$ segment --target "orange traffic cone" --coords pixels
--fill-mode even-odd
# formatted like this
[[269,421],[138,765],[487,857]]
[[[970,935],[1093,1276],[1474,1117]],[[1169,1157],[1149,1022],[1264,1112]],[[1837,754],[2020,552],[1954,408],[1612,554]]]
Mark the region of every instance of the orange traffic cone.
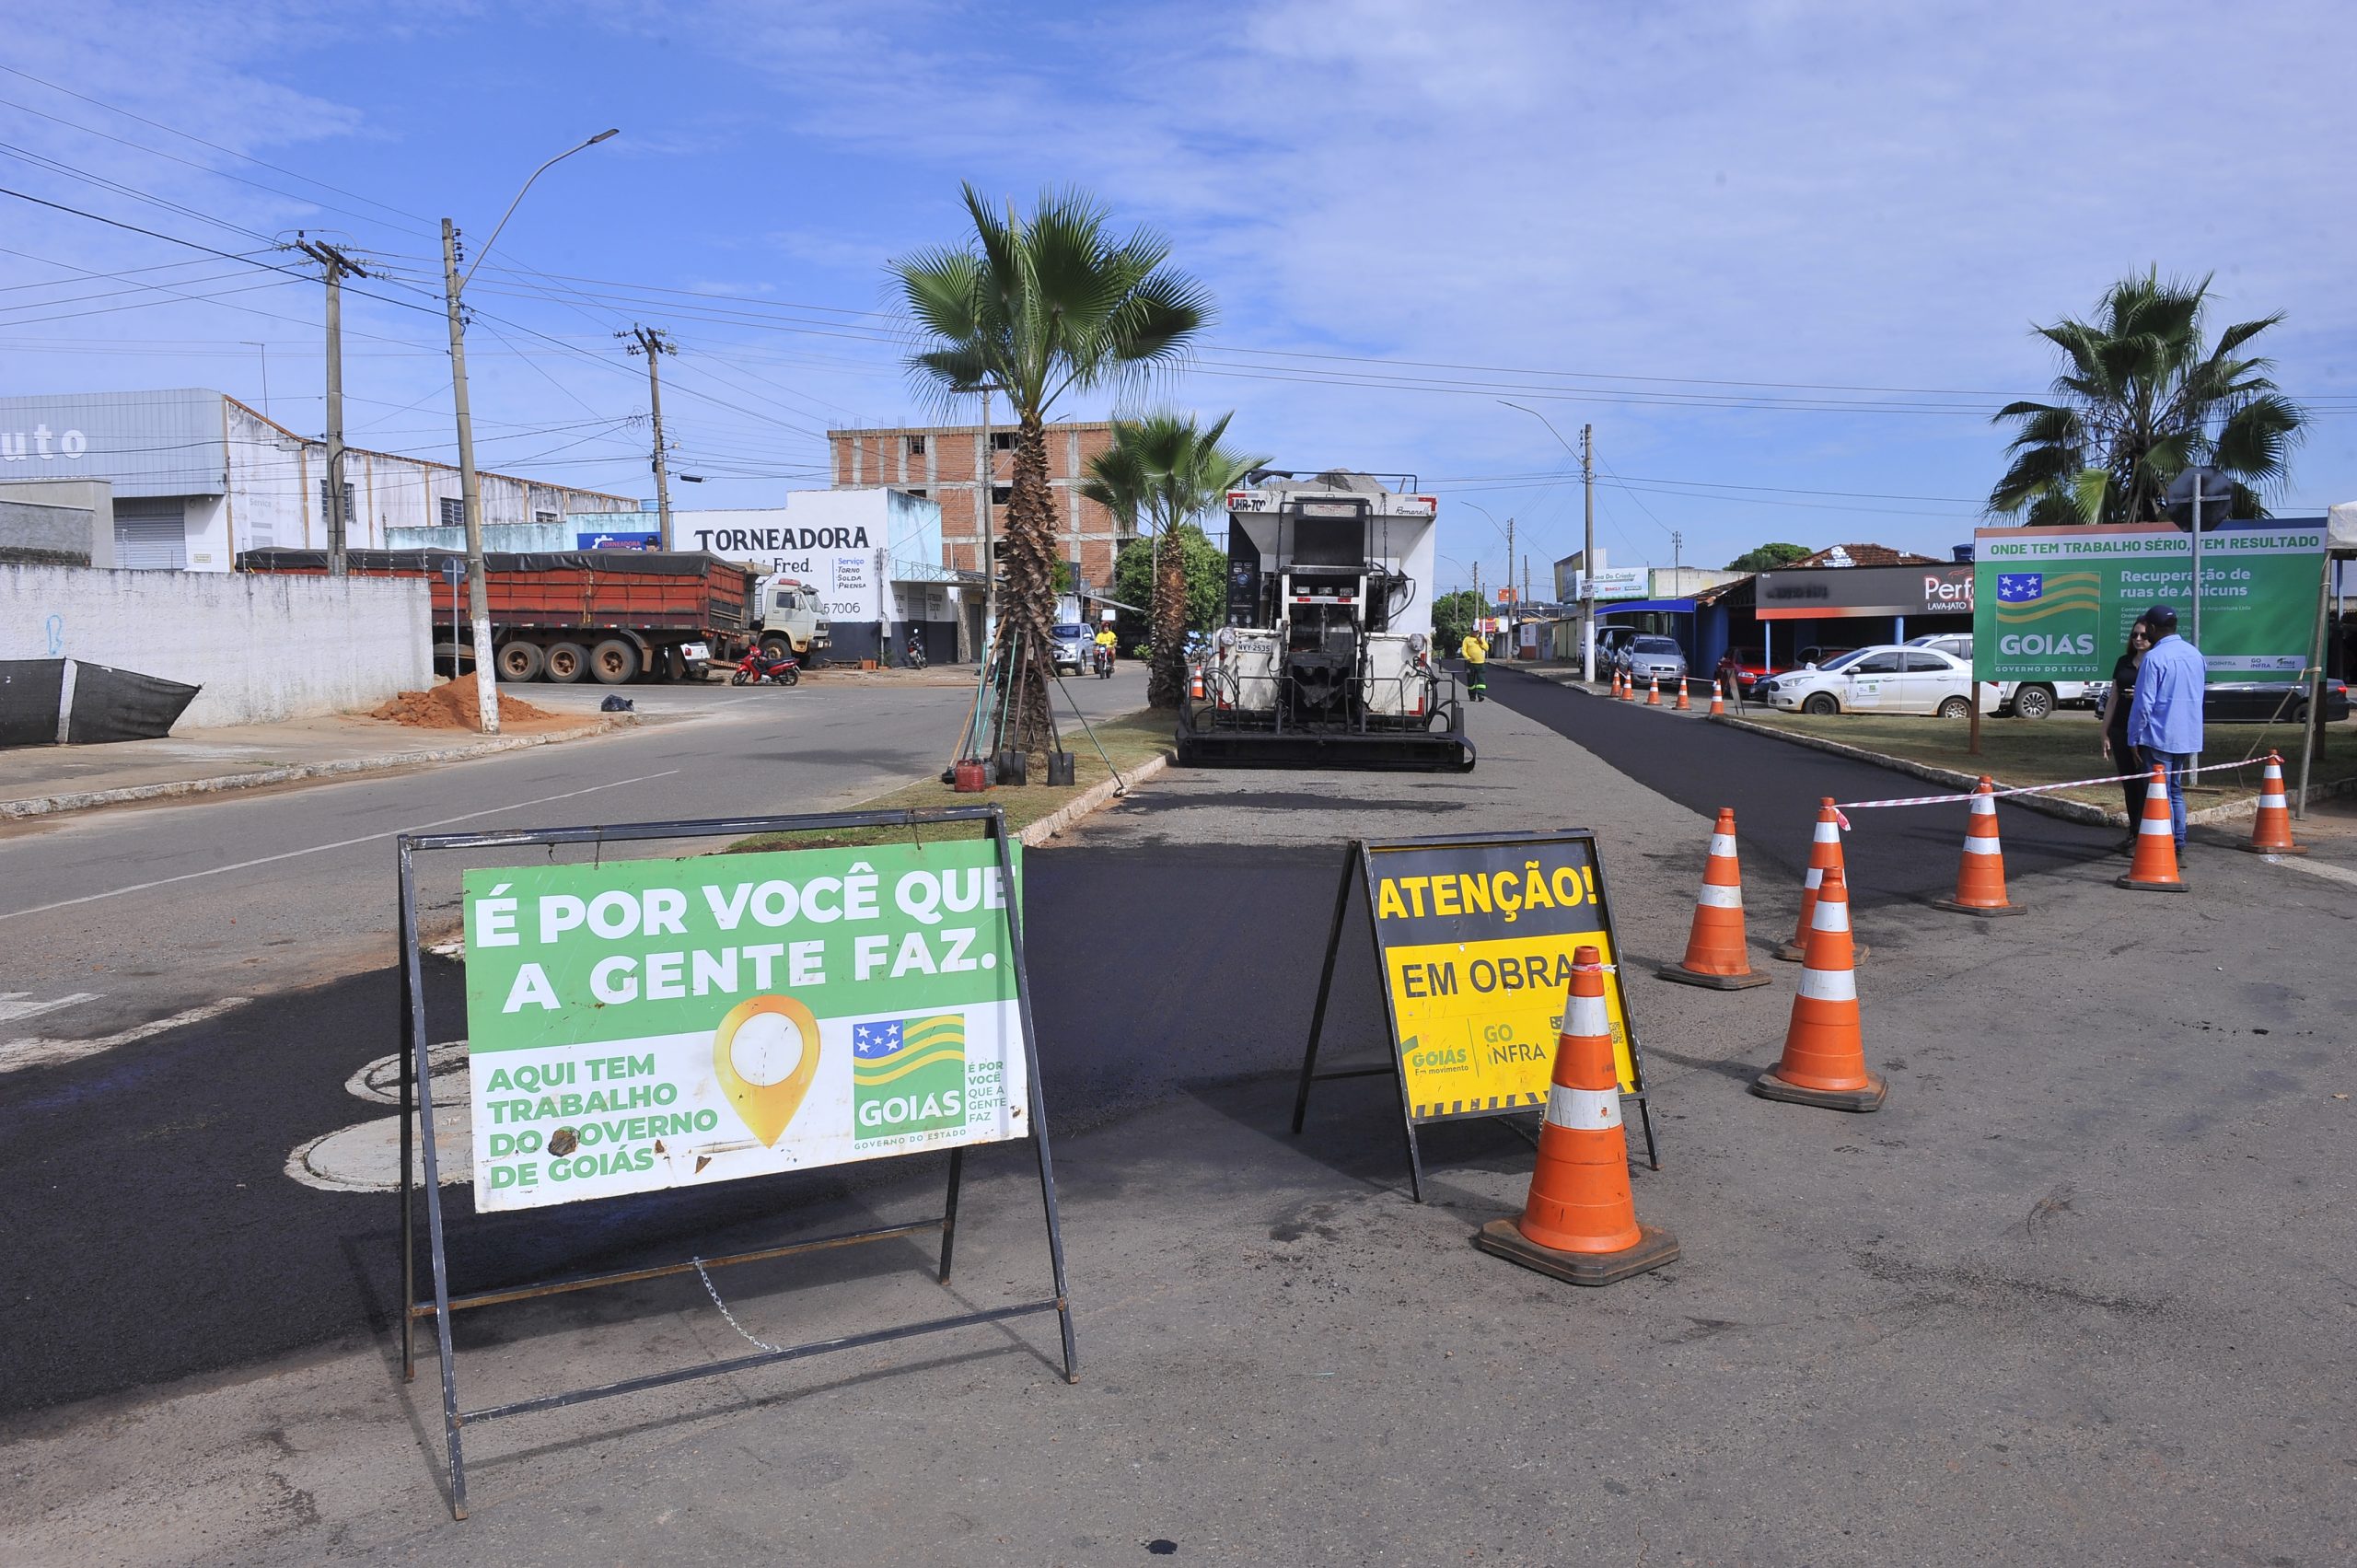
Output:
[[[1804,959],[1815,906],[1823,877],[1828,870],[1844,867],[1840,836],[1840,817],[1832,797],[1821,797],[1819,817],[1815,826],[1811,854],[1805,877],[1794,937],[1777,947],[1772,956],[1782,961],[1799,962]],[[1854,944],[1852,955],[1861,958],[1870,954],[1870,947]]]
[[1710,707],[1708,711],[1708,716],[1724,716],[1724,681],[1714,680],[1713,684]]
[[1933,901],[1935,908],[1987,918],[2021,914],[2024,910],[2008,902],[1991,779],[1984,775],[1972,801],[1956,893],[1952,900]]
[[1677,711],[1690,711],[1691,706],[1688,686],[1688,679],[1682,676],[1678,681],[1678,688],[1675,706]]
[[1753,1093],[1768,1098],[1861,1112],[1879,1109],[1887,1095],[1887,1082],[1865,1067],[1856,989],[1846,883],[1840,866],[1827,869],[1813,911],[1807,952],[1799,989],[1794,1001],[1783,1053],[1777,1066],[1761,1072],[1750,1086]]
[[1191,700],[1201,702],[1204,697],[1205,693],[1203,674],[1201,665],[1196,665],[1190,672],[1190,692]]
[[1605,1285],[1666,1264],[1679,1257],[1678,1243],[1669,1232],[1639,1224],[1633,1208],[1613,1044],[1605,997],[1599,949],[1586,945],[1576,949],[1569,998],[1527,1204],[1520,1220],[1496,1219],[1472,1236],[1474,1246],[1577,1285]]
[[1621,673],[1616,668],[1611,673],[1611,695],[1614,700],[1620,700],[1624,695]]
[[1620,700],[1634,703],[1633,679],[1624,671],[1620,677]]
[[1699,893],[1689,942],[1682,964],[1660,967],[1656,972],[1665,980],[1720,990],[1744,989],[1769,983],[1769,977],[1749,969],[1746,939],[1735,818],[1732,808],[1721,808],[1712,837],[1704,879]]
[[2117,886],[2137,889],[2182,893],[2188,890],[2178,873],[2165,768],[2158,764],[2153,768],[2130,871],[2115,880]]
[[2240,847],[2253,853],[2303,855],[2308,851],[2293,841],[2280,753],[2270,750],[2265,768],[2251,841]]
[[1658,676],[1649,676],[1646,705],[1661,706],[1658,687]]

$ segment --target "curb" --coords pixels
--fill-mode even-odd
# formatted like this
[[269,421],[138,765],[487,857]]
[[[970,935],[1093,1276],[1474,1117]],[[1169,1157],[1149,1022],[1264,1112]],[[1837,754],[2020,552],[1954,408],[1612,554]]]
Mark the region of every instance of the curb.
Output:
[[[1082,793],[1064,807],[1020,830],[1016,839],[1027,847],[1036,847],[1105,806],[1117,796],[1124,781],[1108,779]],[[1140,784],[1164,772],[1170,764],[1170,752],[1162,752],[1130,771],[1125,782],[1131,785]]]
[[590,737],[639,722],[636,714],[614,714],[591,725],[552,734],[486,740],[461,746],[273,768],[245,773],[0,801],[0,820],[16,820],[144,801],[216,794],[326,778],[391,771],[407,767],[453,761]]

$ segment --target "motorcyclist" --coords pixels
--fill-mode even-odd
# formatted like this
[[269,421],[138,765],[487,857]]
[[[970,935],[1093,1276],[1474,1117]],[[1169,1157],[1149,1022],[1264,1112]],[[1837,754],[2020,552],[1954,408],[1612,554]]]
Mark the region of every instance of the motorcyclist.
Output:
[[1100,668],[1110,668],[1116,657],[1116,635],[1111,624],[1101,624],[1094,639]]

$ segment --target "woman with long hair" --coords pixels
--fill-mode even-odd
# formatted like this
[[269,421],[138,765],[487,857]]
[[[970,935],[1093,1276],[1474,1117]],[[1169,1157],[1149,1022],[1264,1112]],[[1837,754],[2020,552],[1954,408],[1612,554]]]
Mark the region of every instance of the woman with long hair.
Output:
[[[2136,749],[2128,743],[2128,726],[2138,669],[2152,641],[2147,622],[2141,619],[2131,626],[2125,646],[2116,663],[2105,704],[2099,746],[2102,755],[2111,760],[2119,772],[2132,773],[2140,765]],[[2123,853],[2132,851],[2148,782],[2141,775],[2121,781],[2130,833],[2117,848]]]

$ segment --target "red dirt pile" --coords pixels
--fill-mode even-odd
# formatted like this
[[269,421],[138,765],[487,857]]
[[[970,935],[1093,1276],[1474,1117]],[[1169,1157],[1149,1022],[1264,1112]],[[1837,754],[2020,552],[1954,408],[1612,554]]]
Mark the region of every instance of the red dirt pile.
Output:
[[[445,680],[425,691],[404,691],[372,712],[371,717],[414,727],[480,730],[475,682],[470,678],[456,682]],[[561,716],[501,692],[498,699],[502,724],[553,719]]]

